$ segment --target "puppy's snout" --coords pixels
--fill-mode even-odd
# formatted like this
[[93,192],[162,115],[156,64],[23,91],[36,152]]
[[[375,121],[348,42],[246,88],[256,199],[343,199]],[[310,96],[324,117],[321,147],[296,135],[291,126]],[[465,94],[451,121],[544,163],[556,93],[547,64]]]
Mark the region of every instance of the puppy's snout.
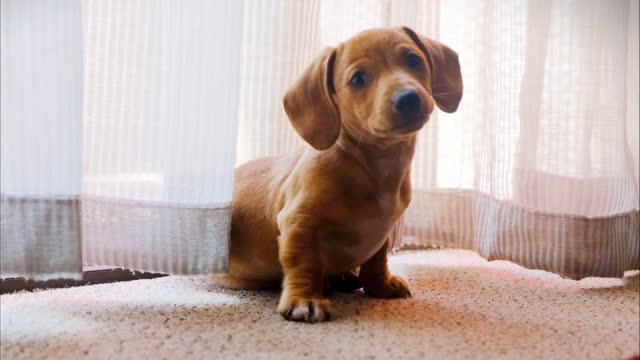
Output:
[[401,90],[395,93],[392,98],[394,110],[401,114],[402,117],[406,119],[413,119],[417,115],[420,110],[421,106],[421,99],[419,95],[416,90],[410,89],[404,89],[406,90]]

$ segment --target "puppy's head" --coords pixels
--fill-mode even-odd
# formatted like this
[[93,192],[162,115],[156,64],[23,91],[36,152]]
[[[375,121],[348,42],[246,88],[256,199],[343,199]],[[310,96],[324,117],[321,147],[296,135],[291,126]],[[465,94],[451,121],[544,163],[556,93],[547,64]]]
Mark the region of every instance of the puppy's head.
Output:
[[419,35],[407,27],[399,28],[371,30],[359,34],[335,48],[328,49],[308,67],[304,73],[286,94],[284,98],[284,108],[293,126],[302,138],[315,148],[321,150],[331,147],[339,136],[341,129],[360,141],[374,144],[400,141],[421,128],[426,122],[435,104],[444,112],[455,112],[462,96],[462,80],[457,54],[447,46]]

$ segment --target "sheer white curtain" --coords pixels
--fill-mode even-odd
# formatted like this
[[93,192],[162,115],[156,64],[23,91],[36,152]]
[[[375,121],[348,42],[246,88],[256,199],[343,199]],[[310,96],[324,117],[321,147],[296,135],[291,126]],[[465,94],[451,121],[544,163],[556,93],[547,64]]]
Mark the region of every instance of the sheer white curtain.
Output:
[[1,191],[0,272],[2,276],[78,277],[82,267],[80,255],[81,241],[81,211],[79,199],[82,188],[82,115],[83,67],[81,9],[79,2],[20,1],[2,0],[0,4],[0,166]]
[[242,29],[243,3],[234,1],[178,0],[95,1],[63,0],[2,0],[2,276],[49,277],[78,277],[83,263],[182,274],[224,271],[227,265],[228,241],[237,120]]
[[317,53],[369,27],[405,25],[458,51],[466,89],[456,114],[435,113],[421,133],[412,171],[413,201],[395,236],[394,243],[469,248],[490,259],[503,259],[577,278],[587,276],[617,276],[639,266],[638,107],[638,1],[463,0],[276,0],[266,1],[130,0],[2,0],[2,275],[71,276],[85,263],[178,273],[221,271],[226,264],[233,165],[261,156],[286,153],[304,144],[290,127],[282,108],[282,94]]
[[412,172],[413,199],[394,244],[430,245],[471,249],[490,259],[508,259],[528,267],[549,270],[571,277],[598,276],[621,276],[625,270],[639,268],[638,207],[638,1],[565,1],[531,0],[497,1],[451,0],[446,1],[322,0],[265,2],[246,7],[244,29],[238,164],[256,157],[287,152],[302,144],[288,124],[280,103],[283,89],[300,73],[310,58],[325,46],[334,45],[360,31],[372,27],[404,25],[447,44],[459,53],[466,91],[456,114],[437,113],[421,132]]
[[415,197],[406,219],[404,243],[470,248],[491,259],[508,259],[530,267],[554,271],[570,277],[599,276],[620,276],[625,270],[639,268],[638,207],[638,3],[634,1],[520,1],[498,2],[447,1],[440,4],[439,39],[459,51],[465,84],[463,103],[456,114],[439,117],[423,135],[424,143],[435,142],[435,146],[422,154],[430,154],[428,159],[416,159],[414,177]]
[[229,208],[231,197],[237,121],[241,32],[243,2],[196,0],[181,1],[171,0],[115,0],[109,1],[84,1],[86,71],[84,99],[85,109],[84,115],[83,258],[85,263],[178,273],[195,273],[226,270],[228,248]]

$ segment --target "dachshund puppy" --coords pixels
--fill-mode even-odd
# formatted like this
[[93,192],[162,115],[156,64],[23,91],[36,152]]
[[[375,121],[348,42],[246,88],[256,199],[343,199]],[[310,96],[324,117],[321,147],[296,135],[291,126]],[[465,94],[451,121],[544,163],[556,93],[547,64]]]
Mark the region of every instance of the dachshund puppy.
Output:
[[461,99],[463,87],[457,53],[444,45],[419,35],[408,27],[365,31],[334,48],[328,49],[310,65],[284,97],[284,108],[294,129],[311,147],[286,156],[263,158],[249,162],[236,169],[232,216],[229,274],[215,277],[222,286],[240,289],[256,289],[282,285],[282,292],[277,311],[288,320],[313,322],[330,319],[329,301],[322,296],[327,278],[360,268],[358,276],[366,295],[379,298],[403,298],[411,295],[405,280],[391,274],[387,268],[388,236],[393,226],[408,206],[411,198],[410,167],[416,143],[416,132],[422,128],[436,104],[444,112],[455,112]]

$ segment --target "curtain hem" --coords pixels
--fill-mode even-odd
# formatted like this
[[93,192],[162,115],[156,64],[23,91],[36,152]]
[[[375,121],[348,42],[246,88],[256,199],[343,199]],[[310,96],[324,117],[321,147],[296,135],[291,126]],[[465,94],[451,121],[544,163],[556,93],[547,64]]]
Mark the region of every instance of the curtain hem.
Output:
[[59,279],[67,280],[74,280],[81,281],[83,276],[82,272],[59,272],[57,273],[3,273],[0,278],[4,279],[15,278],[22,278],[37,281],[61,280]]
[[412,203],[404,217],[402,242],[396,241],[396,248],[407,245],[432,246],[473,250],[489,260],[508,260],[527,268],[545,270],[575,279],[593,276],[600,277],[622,277],[626,271],[640,268],[639,211],[635,210],[607,217],[589,218],[581,216],[550,214],[528,210],[474,191],[414,191]]
[[1,200],[0,245],[1,253],[0,278],[16,276],[37,279],[52,279],[56,277],[76,279],[82,272],[81,249],[81,207],[80,200],[75,196],[66,197],[58,196],[52,198],[11,196],[2,193]]
[[83,261],[87,264],[120,267],[134,270],[182,275],[226,272],[228,268],[229,241],[231,218],[231,204],[209,208],[187,206],[183,204],[176,206],[151,202],[85,197],[82,202],[83,210]]

